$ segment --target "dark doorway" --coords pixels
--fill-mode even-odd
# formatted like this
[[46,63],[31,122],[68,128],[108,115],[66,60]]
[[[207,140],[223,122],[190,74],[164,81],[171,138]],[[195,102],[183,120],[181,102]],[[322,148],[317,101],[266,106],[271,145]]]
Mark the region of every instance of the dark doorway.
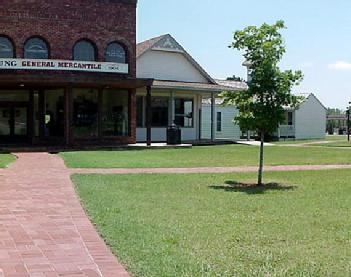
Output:
[[57,89],[55,90],[45,90],[45,96],[44,94],[45,100],[44,115],[45,119],[44,120],[44,136],[47,138],[62,138],[63,140],[64,134],[64,89]]
[[0,102],[0,143],[13,144],[11,143],[26,142],[28,139],[28,103],[10,102]]

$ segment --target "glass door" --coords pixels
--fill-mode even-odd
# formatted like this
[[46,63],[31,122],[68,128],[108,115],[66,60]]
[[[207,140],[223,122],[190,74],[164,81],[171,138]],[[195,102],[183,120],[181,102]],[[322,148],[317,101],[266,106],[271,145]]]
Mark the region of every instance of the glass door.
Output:
[[13,131],[13,135],[16,137],[27,137],[27,108],[25,107],[13,107],[13,127],[12,125]]
[[7,103],[6,106],[1,106],[0,102],[0,143],[10,143],[25,142],[28,137],[28,119],[27,121],[28,113],[28,109],[26,106],[22,106],[15,103]]
[[9,107],[0,107],[0,137],[9,137],[11,134],[11,108]]

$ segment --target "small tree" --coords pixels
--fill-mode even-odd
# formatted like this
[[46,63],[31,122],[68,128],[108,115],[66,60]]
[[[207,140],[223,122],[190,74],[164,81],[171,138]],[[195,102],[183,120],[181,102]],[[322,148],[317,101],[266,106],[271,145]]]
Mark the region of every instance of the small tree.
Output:
[[265,135],[274,133],[283,121],[285,112],[284,106],[288,106],[295,107],[298,103],[298,98],[290,93],[293,86],[299,84],[303,77],[302,72],[298,71],[294,72],[290,70],[285,71],[281,71],[278,65],[285,52],[285,45],[280,30],[285,28],[284,21],[279,21],[272,25],[264,24],[259,27],[251,26],[234,33],[234,41],[230,47],[239,50],[244,51],[244,57],[247,61],[250,78],[248,85],[248,90],[236,92],[223,92],[222,96],[227,104],[234,104],[239,110],[239,114],[235,119],[241,128],[254,130],[258,132],[261,140],[258,179],[258,186],[262,185],[264,154],[264,145]]
[[235,75],[232,76],[227,78],[226,80],[231,81],[244,82],[244,78],[243,80],[242,78]]

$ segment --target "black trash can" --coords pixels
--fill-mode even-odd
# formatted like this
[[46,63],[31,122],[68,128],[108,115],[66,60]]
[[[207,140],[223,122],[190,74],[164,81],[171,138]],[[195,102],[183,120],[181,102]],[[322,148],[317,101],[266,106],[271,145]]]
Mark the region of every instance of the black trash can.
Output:
[[181,143],[181,129],[177,126],[174,124],[173,124],[167,128],[167,144],[170,145],[180,145]]

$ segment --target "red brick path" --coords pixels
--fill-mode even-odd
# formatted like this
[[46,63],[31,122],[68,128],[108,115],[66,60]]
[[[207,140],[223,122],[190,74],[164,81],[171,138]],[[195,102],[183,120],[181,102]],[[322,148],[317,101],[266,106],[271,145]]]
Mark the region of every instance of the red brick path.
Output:
[[70,173],[65,167],[63,162],[58,156],[41,153],[30,153],[28,154],[18,154],[19,159],[7,169],[0,171],[0,276],[13,277],[51,277],[66,276],[79,277],[108,276],[113,277],[128,276],[127,272],[122,267],[97,233],[84,212],[77,198],[72,184],[69,177]]

